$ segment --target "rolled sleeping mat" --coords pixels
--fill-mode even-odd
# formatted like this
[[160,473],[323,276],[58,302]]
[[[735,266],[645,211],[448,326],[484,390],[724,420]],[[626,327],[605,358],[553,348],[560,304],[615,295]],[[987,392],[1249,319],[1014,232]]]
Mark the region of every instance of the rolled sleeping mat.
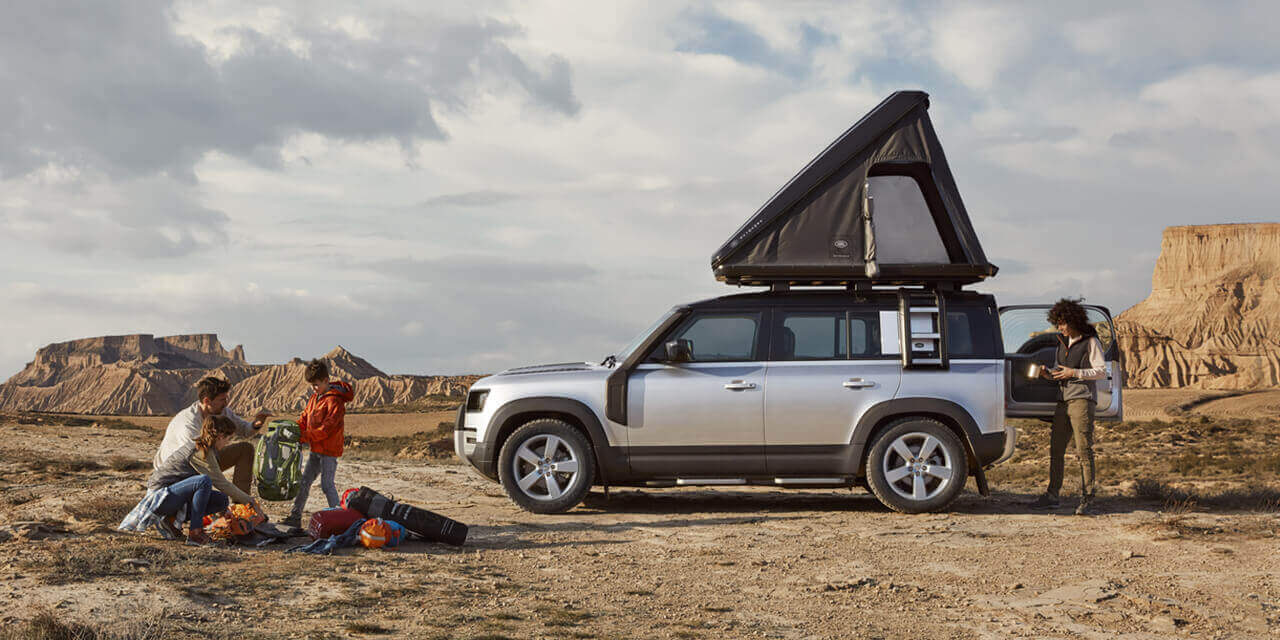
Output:
[[464,544],[468,531],[467,525],[428,510],[391,500],[372,489],[362,486],[357,492],[349,496],[346,502],[348,507],[362,513],[369,518],[380,518],[400,524],[408,531],[426,540],[460,546]]

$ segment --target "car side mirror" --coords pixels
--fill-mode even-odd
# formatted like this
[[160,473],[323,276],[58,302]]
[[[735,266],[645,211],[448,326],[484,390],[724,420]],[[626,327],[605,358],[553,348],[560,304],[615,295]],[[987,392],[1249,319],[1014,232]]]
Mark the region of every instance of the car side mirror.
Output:
[[672,362],[687,362],[692,360],[692,341],[685,339],[677,339],[665,343],[666,360]]

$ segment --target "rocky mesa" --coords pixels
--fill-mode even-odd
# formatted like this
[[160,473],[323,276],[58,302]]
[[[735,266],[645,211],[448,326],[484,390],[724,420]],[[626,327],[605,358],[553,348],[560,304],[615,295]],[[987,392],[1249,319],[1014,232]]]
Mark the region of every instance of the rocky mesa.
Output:
[[[193,384],[206,374],[224,377],[234,385],[230,400],[234,409],[243,413],[263,408],[275,411],[295,411],[302,407],[310,390],[302,378],[306,362],[298,357],[285,364],[248,364],[242,345],[226,351],[214,333],[157,337],[147,334],[85,338],[39,348],[34,360],[0,387],[0,410],[57,412],[110,415],[172,415],[195,400]],[[329,364],[331,375],[352,383],[357,395],[351,407],[364,408],[413,403],[432,395],[460,397],[480,375],[444,376],[389,375],[340,346],[320,357]]]
[[1280,386],[1280,279],[1280,223],[1228,224],[1168,227],[1163,234],[1161,251],[1154,270],[1150,297],[1117,316],[1117,330],[1125,364],[1126,386],[1141,388],[1193,388],[1237,390]]

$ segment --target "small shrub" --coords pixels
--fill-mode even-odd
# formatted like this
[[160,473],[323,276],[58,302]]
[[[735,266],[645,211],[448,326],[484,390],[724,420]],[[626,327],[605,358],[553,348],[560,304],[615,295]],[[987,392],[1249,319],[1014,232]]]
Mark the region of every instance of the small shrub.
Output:
[[124,456],[114,456],[108,460],[108,466],[113,470],[121,472],[148,469],[152,466],[148,461],[132,459]]
[[107,496],[103,497],[87,497],[64,505],[64,512],[78,520],[97,522],[103,524],[114,525],[122,521],[137,503],[137,499],[118,496]]
[[391,634],[393,630],[376,624],[359,622],[353,622],[345,625],[346,630],[351,633],[371,635],[376,635]]

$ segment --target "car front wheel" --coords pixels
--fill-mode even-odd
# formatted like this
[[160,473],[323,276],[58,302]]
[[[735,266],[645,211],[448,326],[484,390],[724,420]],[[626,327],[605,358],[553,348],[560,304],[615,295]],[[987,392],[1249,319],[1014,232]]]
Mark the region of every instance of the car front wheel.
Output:
[[881,502],[893,510],[906,513],[917,513],[941,510],[953,501],[963,488],[968,475],[968,462],[965,447],[957,435],[944,425],[933,419],[917,417],[897,420],[884,429],[873,443],[866,465],[868,483],[872,491]]
[[564,512],[579,504],[592,485],[594,474],[594,454],[586,437],[578,430],[564,421],[553,419],[538,419],[522,425],[504,443],[499,456],[499,479],[509,497],[527,511],[543,514]]

